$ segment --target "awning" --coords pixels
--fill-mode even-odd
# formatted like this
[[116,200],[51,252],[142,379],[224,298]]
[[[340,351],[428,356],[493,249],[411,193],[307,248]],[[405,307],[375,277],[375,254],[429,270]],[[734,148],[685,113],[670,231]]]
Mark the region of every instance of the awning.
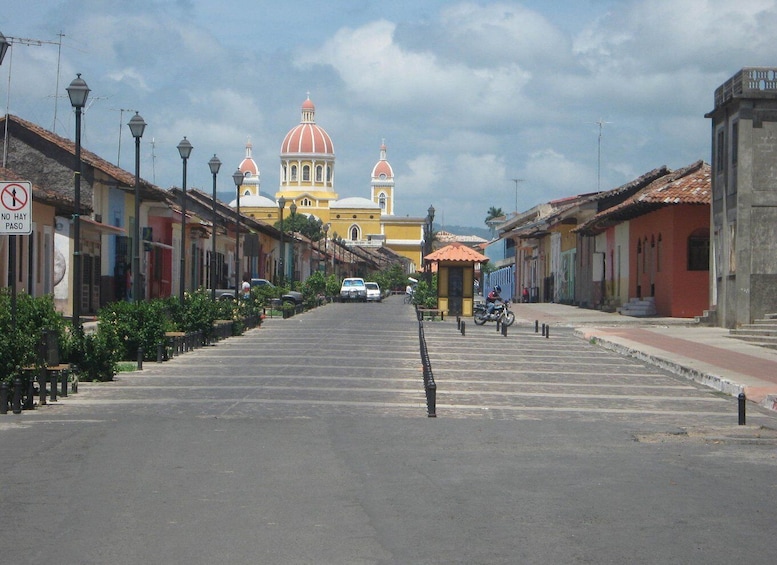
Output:
[[156,247],[159,247],[163,249],[173,250],[175,248],[171,245],[165,244],[160,242],[150,241],[144,241],[145,244]]
[[113,226],[96,221],[86,216],[81,216],[80,221],[90,227],[102,233],[115,234],[124,234],[127,232],[124,228]]

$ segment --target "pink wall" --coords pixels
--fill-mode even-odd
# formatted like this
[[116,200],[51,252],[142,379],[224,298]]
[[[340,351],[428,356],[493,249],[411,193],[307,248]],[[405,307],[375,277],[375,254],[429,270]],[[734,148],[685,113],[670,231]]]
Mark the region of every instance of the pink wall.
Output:
[[[709,308],[709,286],[708,271],[688,271],[688,238],[695,230],[702,229],[709,230],[709,207],[705,205],[677,205],[665,207],[630,221],[630,297],[637,297],[637,286],[641,286],[641,297],[654,295],[658,316],[687,318],[702,315],[704,310]],[[643,254],[637,254],[639,240],[643,245]]]

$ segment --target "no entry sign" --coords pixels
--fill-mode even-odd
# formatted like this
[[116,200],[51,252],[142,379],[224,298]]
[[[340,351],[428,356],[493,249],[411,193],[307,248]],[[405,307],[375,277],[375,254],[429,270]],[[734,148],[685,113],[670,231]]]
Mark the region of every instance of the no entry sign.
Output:
[[10,182],[0,181],[0,235],[29,235],[32,231],[32,188],[31,183],[26,181]]

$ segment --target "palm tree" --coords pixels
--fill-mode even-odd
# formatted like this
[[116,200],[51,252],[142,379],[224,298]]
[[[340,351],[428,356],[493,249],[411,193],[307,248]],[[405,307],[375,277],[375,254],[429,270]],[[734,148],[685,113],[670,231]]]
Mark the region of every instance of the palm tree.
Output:
[[486,220],[485,218],[485,224],[491,229],[492,239],[495,235],[495,227],[497,223],[496,219],[504,217],[504,213],[501,208],[498,208],[493,206],[488,209]]
[[496,218],[504,216],[504,213],[501,208],[498,208],[493,206],[489,208],[485,222],[488,225],[490,221]]

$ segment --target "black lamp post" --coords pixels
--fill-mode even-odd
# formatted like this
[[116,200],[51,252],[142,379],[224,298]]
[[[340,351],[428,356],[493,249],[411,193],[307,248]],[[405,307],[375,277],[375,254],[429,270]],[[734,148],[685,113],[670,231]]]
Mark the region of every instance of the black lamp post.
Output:
[[74,194],[73,235],[74,246],[73,259],[73,303],[72,308],[73,326],[76,333],[80,334],[82,328],[80,322],[81,299],[80,295],[81,279],[80,220],[80,202],[81,164],[81,116],[90,90],[79,73],[66,89],[72,105],[75,111],[75,149]]
[[185,258],[186,254],[186,195],[187,173],[187,161],[192,151],[193,147],[185,136],[177,147],[183,163],[182,176],[181,213],[181,251],[179,281],[179,300],[182,306],[184,302],[184,297],[186,274],[185,270],[186,264]]
[[236,239],[235,262],[235,299],[238,300],[240,291],[240,232],[240,204],[241,188],[244,178],[244,174],[238,169],[232,175],[236,188],[237,197],[236,204]]
[[284,240],[283,217],[283,211],[287,200],[282,196],[278,199],[278,203],[280,218],[280,253],[278,269],[279,285],[282,286],[284,281]]
[[216,229],[217,224],[216,205],[217,177],[221,164],[215,153],[208,163],[213,178],[212,193],[212,237],[211,248],[210,271],[211,299],[215,302],[216,284],[215,280],[216,276]]
[[[433,223],[435,211],[434,207],[431,204],[428,210],[428,214],[426,220],[426,236],[425,255],[430,254],[433,250],[432,240],[433,234]],[[432,280],[431,264],[425,262],[425,269],[427,281],[427,285],[431,288]]]
[[129,120],[128,125],[135,140],[135,176],[134,199],[134,213],[135,217],[134,230],[132,286],[132,300],[137,301],[142,300],[142,295],[140,282],[140,250],[141,246],[140,239],[140,142],[147,124],[136,110],[136,114]]
[[324,275],[326,279],[327,274],[328,252],[328,242],[327,237],[328,231],[331,226],[330,222],[323,225],[324,237]]
[[10,46],[10,43],[0,31],[0,64],[2,64],[4,58],[7,51]]
[[290,206],[291,217],[292,221],[292,236],[291,247],[292,251],[291,258],[291,290],[294,290],[295,276],[295,248],[294,223],[295,218],[297,209],[297,204],[293,202]]

